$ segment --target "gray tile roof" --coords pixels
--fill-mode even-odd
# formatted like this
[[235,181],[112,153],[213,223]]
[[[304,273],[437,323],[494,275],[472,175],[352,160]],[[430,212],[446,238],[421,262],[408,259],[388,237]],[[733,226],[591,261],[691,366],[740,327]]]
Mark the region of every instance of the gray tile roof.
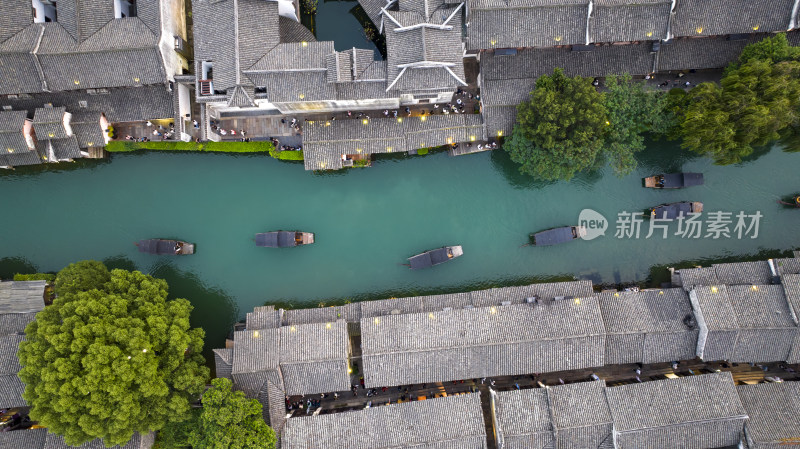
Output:
[[496,429],[501,449],[545,449],[554,447],[554,436],[547,390],[542,388],[517,390],[497,392],[493,397],[494,411],[496,415]]
[[585,44],[588,7],[588,1],[578,1],[566,0],[555,3],[535,0],[508,2],[501,0],[474,0],[469,2],[470,17],[466,43],[467,50],[479,49],[534,47],[549,47],[557,45]]
[[0,155],[0,166],[10,166],[12,167],[41,164],[46,159],[36,151],[29,151],[25,152],[11,154]]
[[282,315],[282,311],[276,311],[274,306],[263,306],[259,307],[256,307],[253,312],[246,313],[246,326],[247,330],[252,330],[274,328],[280,327]]
[[777,259],[773,259],[774,266],[779,275],[792,274],[800,274],[800,258],[779,258]]
[[22,448],[29,449],[43,449],[48,429],[42,428],[37,429],[28,429],[6,432],[0,432],[0,449],[18,449]]
[[288,325],[299,324],[322,323],[332,322],[340,319],[344,319],[348,322],[359,322],[361,318],[361,303],[350,303],[342,306],[326,307],[303,309],[293,309],[284,311],[285,318]]
[[303,144],[306,170],[342,168],[342,155],[351,154],[369,154],[408,151],[412,149],[445,145],[451,142],[469,142],[473,135],[478,140],[482,138],[482,128],[480,116],[476,114],[429,115],[423,120],[417,117],[400,119],[386,118],[373,118],[364,123],[360,120],[338,120],[330,122],[309,122],[304,125]]
[[[605,338],[598,302],[593,298],[583,298],[579,300],[543,301],[536,305],[516,305],[485,307],[403,315],[388,315],[377,318],[363,318],[361,322],[363,363],[366,387],[410,384],[502,375],[510,375],[584,368],[603,365]],[[534,327],[528,324],[533,322],[541,324]]]
[[27,141],[23,132],[26,120],[26,115],[25,111],[6,111],[4,110],[0,112],[0,154],[6,154],[21,153],[31,151]]
[[44,292],[47,281],[8,281],[6,282],[0,282],[0,314],[13,313],[23,313],[38,312],[44,308]]
[[797,324],[800,318],[800,275],[796,274],[786,274],[781,276],[781,280],[787,300],[789,304],[793,320]]
[[738,386],[736,389],[745,410],[749,418],[745,425],[745,432],[750,449],[766,449],[785,446],[787,441],[800,440],[800,382],[780,382]]
[[721,68],[736,60],[745,46],[763,39],[767,35],[760,34],[750,36],[746,39],[730,40],[725,37],[713,36],[709,37],[685,38],[676,38],[661,44],[658,59],[658,71],[669,71],[695,69],[706,69]]
[[239,331],[234,333],[234,348],[233,357],[232,374],[261,372],[273,370],[277,370],[279,362],[281,335],[280,329],[262,329],[260,330],[253,330]]
[[606,364],[641,363],[655,363],[694,358],[697,344],[698,328],[689,298],[684,290],[677,288],[671,289],[647,290],[636,292],[602,293],[598,296],[606,331]]
[[311,31],[303,25],[287,17],[279,16],[280,42],[286,43],[291,42],[304,42],[302,41],[311,42],[316,41],[315,37]]
[[512,132],[515,121],[517,111],[515,106],[484,106],[482,112],[486,136],[489,138],[504,136],[510,136]]
[[556,432],[557,448],[598,448],[611,440],[612,422],[612,416],[606,396],[605,381],[599,381],[575,383],[546,388],[551,411],[553,425]]
[[[155,437],[155,433],[149,433],[145,435],[134,433],[130,441],[123,446],[115,445],[108,449],[149,449],[154,445]],[[41,449],[74,449],[75,447],[67,445],[64,441],[63,437],[52,433],[47,433],[44,445]],[[81,449],[106,449],[106,447],[100,438],[76,447]]]
[[[155,85],[133,88],[121,88],[98,91],[93,95],[78,91],[67,91],[35,94],[28,98],[0,98],[0,105],[11,105],[14,109],[27,110],[29,116],[33,116],[35,109],[49,103],[56,107],[65,106],[69,112],[93,112],[104,113],[110,122],[143,121],[147,120],[169,118],[173,117],[173,93],[169,91],[166,85]],[[86,101],[86,108],[81,104]]]
[[11,374],[16,374],[21,368],[17,355],[20,342],[24,340],[24,335],[16,334],[12,334],[10,335],[5,335],[0,337],[0,374],[4,375]]
[[616,447],[620,449],[714,448],[737,445],[741,438],[742,428],[747,417],[736,390],[732,376],[725,372],[632,384],[608,388],[606,392],[613,419]]
[[381,25],[381,9],[387,6],[389,2],[388,0],[358,0],[360,4],[377,29],[379,29]]
[[39,139],[62,139],[68,137],[67,129],[63,126],[66,112],[66,107],[53,107],[51,108],[37,108],[34,114],[33,123],[34,130]]
[[589,23],[589,41],[594,42],[610,42],[641,41],[662,39],[666,37],[672,2],[668,0],[596,0],[594,5]]
[[290,326],[280,328],[280,365],[287,395],[322,393],[336,391],[344,391],[350,388],[349,369],[348,360],[350,351],[347,325],[344,319],[336,322]]
[[698,355],[704,360],[730,360],[733,356],[739,328],[733,308],[728,297],[727,290],[723,284],[716,286],[701,286],[690,291],[690,297],[700,330],[698,342]]
[[24,385],[18,377],[17,374],[21,368],[17,356],[17,352],[19,347],[19,343],[24,339],[23,335],[16,334],[14,335],[7,335],[0,337],[0,408],[23,406],[27,405],[22,396],[24,389]]
[[34,320],[36,315],[35,311],[30,313],[4,313],[0,314],[0,328],[3,334],[8,334],[23,333],[27,324]]
[[233,352],[233,348],[223,348],[219,349],[213,349],[215,364],[215,370],[216,376],[214,377],[232,379],[232,374]]
[[105,133],[100,123],[101,112],[73,112],[71,123],[72,130],[78,142],[79,148],[86,148],[96,146],[103,146],[105,143]]
[[271,381],[266,381],[259,394],[258,399],[262,406],[262,417],[279,436],[283,428],[286,418],[287,413],[285,401],[285,392],[277,385]]
[[728,285],[747,285],[754,284],[758,285],[770,283],[772,278],[771,270],[767,261],[755,261],[753,262],[741,262],[735,263],[713,264],[716,271],[718,281]]
[[16,373],[12,374],[0,375],[0,408],[19,407],[28,405],[22,397],[25,387],[19,378]]
[[478,393],[462,395],[374,407],[362,410],[306,417],[290,418],[286,422],[282,439],[282,449],[308,449],[315,448],[338,449],[364,448],[377,449],[392,449],[402,447],[453,449],[483,449],[487,447],[484,422]]
[[785,31],[788,27],[793,4],[793,0],[777,0],[767,3],[744,0],[709,1],[705,0],[680,0],[676,6],[671,25],[671,33],[676,36],[720,35],[742,33],[751,33],[756,30],[760,32]]

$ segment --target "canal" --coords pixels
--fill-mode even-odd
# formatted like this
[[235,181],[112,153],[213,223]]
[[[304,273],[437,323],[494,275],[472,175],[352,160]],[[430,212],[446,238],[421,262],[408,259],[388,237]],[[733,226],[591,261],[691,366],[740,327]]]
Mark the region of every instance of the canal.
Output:
[[[644,281],[670,264],[759,256],[800,246],[800,210],[784,209],[775,202],[781,196],[799,191],[800,154],[773,149],[737,166],[720,167],[682,151],[674,144],[652,143],[640,157],[637,173],[618,179],[607,169],[566,182],[539,183],[521,175],[503,150],[453,158],[444,153],[380,159],[370,168],[318,174],[304,171],[302,164],[281,162],[264,155],[236,155],[193,153],[158,153],[116,154],[111,161],[85,161],[0,172],[4,232],[0,236],[0,277],[8,278],[16,271],[56,271],[71,262],[84,259],[104,260],[109,266],[140,270],[169,280],[172,295],[189,298],[196,307],[193,320],[207,330],[209,347],[220,347],[231,323],[264,302],[293,307],[309,307],[343,301],[470,289],[575,277],[606,283]],[[645,239],[646,222],[640,239],[615,239],[616,214],[680,200],[704,201],[706,211],[762,213],[758,238],[687,239],[679,237]],[[577,223],[579,211],[592,208],[606,217],[610,225],[604,237],[545,248],[524,247],[529,232]],[[641,176],[674,170],[705,172],[706,185],[678,191],[657,191],[641,188]],[[138,253],[133,243],[141,238],[174,237],[197,243],[197,255],[183,257],[158,257]],[[316,233],[315,245],[290,249],[256,248],[253,234],[276,229],[304,230]],[[414,273],[402,265],[407,257],[424,250],[452,244],[463,245],[465,255],[449,264]]]

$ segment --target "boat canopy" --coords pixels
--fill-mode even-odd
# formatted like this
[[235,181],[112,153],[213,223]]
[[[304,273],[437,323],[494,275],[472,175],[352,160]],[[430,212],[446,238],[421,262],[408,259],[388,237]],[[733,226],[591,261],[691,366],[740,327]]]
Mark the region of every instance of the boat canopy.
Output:
[[692,213],[692,203],[688,202],[680,202],[678,203],[674,203],[658,206],[653,209],[652,214],[655,218],[677,219],[681,215],[688,218],[689,214]]
[[138,247],[140,252],[159,255],[173,255],[177,253],[175,249],[177,241],[173,240],[151,239],[146,240],[139,240]]
[[570,226],[565,227],[556,228],[540,232],[533,235],[535,246],[546,246],[558,244],[573,240],[576,238],[573,232],[573,228]]
[[295,231],[273,231],[275,232],[260,233],[256,235],[256,245],[260,247],[292,247],[297,246],[295,238]]
[[408,258],[411,269],[418,269],[430,267],[442,263],[451,259],[448,255],[450,249],[446,247],[433,250]]
[[673,174],[667,174],[663,175],[663,188],[677,188],[701,185],[704,183],[703,174],[701,173],[675,173]]

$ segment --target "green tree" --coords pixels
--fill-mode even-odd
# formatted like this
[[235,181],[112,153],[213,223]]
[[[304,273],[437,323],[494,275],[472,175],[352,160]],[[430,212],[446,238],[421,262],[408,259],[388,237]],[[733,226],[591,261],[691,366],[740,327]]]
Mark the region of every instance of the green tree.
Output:
[[770,61],[774,63],[791,60],[797,60],[800,55],[800,47],[795,47],[790,44],[787,39],[785,33],[781,33],[774,36],[766,38],[758,42],[747,45],[742,51],[738,59],[737,63],[732,64],[726,69],[726,73],[737,68],[742,64],[746,63],[752,60]]
[[247,399],[241,391],[232,391],[232,382],[224,377],[211,380],[212,387],[204,393],[202,398],[203,410],[199,420],[199,424],[189,436],[190,445],[195,449],[274,449],[276,442],[276,436],[274,432],[265,422],[262,417],[262,406],[256,399]]
[[189,436],[199,425],[199,420],[202,410],[198,408],[193,408],[190,413],[187,420],[179,422],[169,422],[165,424],[164,428],[159,431],[155,442],[154,449],[188,449],[192,447],[189,444]]
[[716,163],[723,165],[741,162],[742,158],[752,153],[755,146],[765,145],[779,138],[783,130],[797,125],[800,102],[800,62],[786,61],[775,64],[770,60],[752,59],[737,68],[728,71],[718,86],[713,83],[702,83],[689,92],[687,98],[688,104],[681,122],[681,133],[684,140],[682,146],[696,152],[713,158]]
[[650,131],[657,134],[665,134],[670,127],[674,116],[666,111],[667,104],[666,96],[658,92],[644,90],[644,82],[636,82],[631,79],[630,75],[626,74],[621,76],[608,75],[605,81],[606,88],[605,101],[609,123],[604,152],[618,176],[630,174],[637,166],[635,154],[645,149],[643,133]]
[[110,280],[110,273],[106,266],[101,262],[90,260],[86,260],[70,264],[59,272],[56,278],[54,287],[57,295],[82,291],[86,291],[98,288],[102,288],[103,285]]
[[[26,328],[26,340],[20,344],[18,355],[22,368],[18,375],[26,386],[23,397],[32,407],[30,416],[54,433],[63,435],[69,445],[78,445],[100,437],[107,446],[126,443],[134,433],[161,429],[166,422],[186,420],[192,403],[202,393],[209,371],[201,354],[204,334],[202,329],[190,328],[189,317],[192,307],[186,299],[167,300],[167,283],[136,271],[112,270],[106,283],[97,286],[103,270],[98,262],[72,264],[57,275],[56,284],[63,287],[51,306],[46,306]],[[87,290],[76,289],[77,285],[92,286]]]
[[593,87],[589,78],[565,76],[562,69],[557,68],[551,76],[545,75],[539,78],[529,100],[517,106],[517,121],[511,136],[504,146],[513,161],[521,164],[520,171],[544,180],[570,179],[577,173],[592,166],[603,146],[608,121],[602,95]]

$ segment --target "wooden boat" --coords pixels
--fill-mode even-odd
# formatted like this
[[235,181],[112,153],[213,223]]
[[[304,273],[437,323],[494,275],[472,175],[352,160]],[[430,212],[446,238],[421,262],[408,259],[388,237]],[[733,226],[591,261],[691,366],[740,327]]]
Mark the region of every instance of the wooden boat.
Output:
[[461,246],[446,246],[441,248],[427,251],[417,255],[408,258],[409,263],[408,266],[412,269],[421,269],[431,267],[454,259],[463,255],[463,250]]
[[650,218],[671,219],[676,219],[682,215],[687,218],[690,213],[699,213],[703,211],[703,203],[699,202],[679,202],[675,203],[663,204],[650,209],[649,214]]
[[195,244],[177,240],[161,239],[148,239],[146,240],[141,240],[135,244],[139,249],[140,252],[158,255],[190,255],[195,253]]
[[778,200],[778,203],[786,206],[800,208],[800,194],[784,198],[780,200]]
[[536,246],[549,246],[567,242],[573,240],[580,239],[586,235],[586,228],[582,226],[567,226],[563,227],[553,228],[529,235],[531,245]]
[[703,185],[704,182],[703,173],[673,173],[671,174],[660,174],[644,178],[644,185],[646,188],[665,189],[676,189],[694,186]]
[[269,232],[256,234],[256,246],[263,247],[271,247],[275,248],[290,247],[312,244],[314,243],[314,234],[309,232],[295,231],[273,231]]

